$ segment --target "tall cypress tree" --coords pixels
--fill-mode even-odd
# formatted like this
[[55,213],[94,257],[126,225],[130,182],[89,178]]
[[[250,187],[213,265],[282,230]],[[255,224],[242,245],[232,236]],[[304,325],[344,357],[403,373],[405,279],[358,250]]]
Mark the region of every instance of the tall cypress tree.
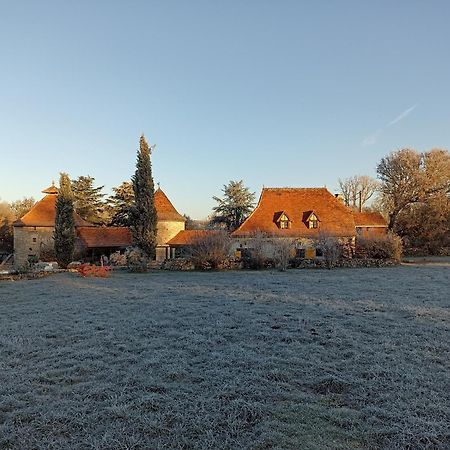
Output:
[[54,242],[56,259],[61,268],[65,268],[73,259],[75,240],[74,206],[74,201],[69,176],[65,173],[61,173],[60,178],[60,186],[56,202],[56,214],[55,221]]
[[135,245],[143,250],[150,258],[154,259],[156,254],[157,215],[154,203],[154,187],[150,157],[150,149],[143,135],[140,138],[140,147],[137,155],[136,170],[132,180],[134,195],[134,204],[130,211],[131,221],[130,227]]

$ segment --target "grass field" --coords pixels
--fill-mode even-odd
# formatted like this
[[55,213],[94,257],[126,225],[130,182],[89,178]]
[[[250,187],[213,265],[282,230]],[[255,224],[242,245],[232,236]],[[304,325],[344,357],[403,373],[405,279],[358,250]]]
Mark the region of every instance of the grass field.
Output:
[[0,449],[358,449],[450,449],[450,332],[450,267],[397,267],[384,269],[296,270],[285,272],[254,272],[206,273],[158,272],[146,274],[113,273],[111,279],[83,279],[69,272],[38,280],[0,283]]

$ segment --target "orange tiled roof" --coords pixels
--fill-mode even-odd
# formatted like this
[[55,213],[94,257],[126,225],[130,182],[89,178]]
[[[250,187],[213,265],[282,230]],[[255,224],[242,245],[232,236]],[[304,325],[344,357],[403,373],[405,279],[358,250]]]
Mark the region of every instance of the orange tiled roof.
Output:
[[129,229],[125,227],[79,227],[77,230],[77,235],[86,248],[111,247],[126,247],[132,244],[132,238]]
[[354,218],[356,227],[387,227],[387,222],[379,212],[354,212]]
[[166,243],[171,246],[175,246],[192,245],[196,239],[200,238],[208,234],[215,233],[219,232],[215,230],[182,230],[173,238]]
[[51,186],[41,191],[42,193],[49,194],[58,194],[59,190],[58,189],[54,184],[54,181]]
[[159,188],[155,192],[154,197],[154,201],[158,220],[163,221],[170,221],[185,222],[185,218],[179,214],[170,201],[164,192]]
[[[48,194],[35,204],[29,212],[19,219],[15,221],[13,225],[17,227],[22,226],[51,227],[55,226],[57,187],[56,192]],[[81,218],[78,214],[74,212],[74,221],[76,227],[85,226],[85,227],[94,226],[94,225]]]
[[[340,237],[350,237],[355,235],[355,224],[352,211],[347,207],[325,188],[263,188],[257,207],[247,219],[232,235],[236,237],[249,235],[258,230],[275,236],[310,237],[317,237],[321,232]],[[275,214],[283,210],[291,221],[289,229],[280,229],[274,221]],[[319,228],[309,229],[306,219],[313,211],[320,220]]]

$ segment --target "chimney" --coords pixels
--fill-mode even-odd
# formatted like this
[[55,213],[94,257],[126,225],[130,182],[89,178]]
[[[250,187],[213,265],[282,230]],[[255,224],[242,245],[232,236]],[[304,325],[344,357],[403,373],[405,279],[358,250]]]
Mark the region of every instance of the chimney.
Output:
[[342,194],[340,193],[336,193],[335,196],[335,198],[341,202],[343,205],[344,203],[344,198]]

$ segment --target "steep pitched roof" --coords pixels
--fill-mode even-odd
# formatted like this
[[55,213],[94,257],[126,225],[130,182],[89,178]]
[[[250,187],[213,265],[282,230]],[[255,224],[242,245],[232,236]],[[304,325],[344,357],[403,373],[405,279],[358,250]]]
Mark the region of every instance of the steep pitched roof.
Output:
[[[17,227],[24,226],[49,227],[55,227],[57,188],[53,187],[56,191],[46,195],[32,207],[32,209],[22,217],[14,222],[13,225]],[[78,214],[74,212],[74,217],[75,227],[85,226],[86,227],[94,226],[94,225],[81,218]],[[47,192],[50,188],[49,188],[42,192]]]
[[[352,211],[341,202],[325,188],[263,188],[258,204],[253,212],[237,230],[233,232],[233,236],[248,236],[257,230],[276,236],[309,237],[317,237],[320,232],[341,237],[355,236],[355,226]],[[290,229],[280,229],[274,221],[274,213],[283,210],[292,222]],[[309,228],[305,220],[313,211],[320,220],[320,228]]]
[[77,230],[77,235],[84,245],[88,248],[111,247],[126,247],[132,244],[132,238],[129,229],[124,227],[79,227]]
[[154,197],[154,201],[158,220],[163,221],[168,221],[185,222],[185,218],[179,214],[170,201],[164,192],[159,188],[155,192]]
[[192,245],[196,240],[205,236],[209,234],[218,233],[218,230],[181,230],[177,235],[166,243],[170,246],[179,246]]
[[356,227],[387,227],[387,222],[379,212],[354,212],[354,217]]

